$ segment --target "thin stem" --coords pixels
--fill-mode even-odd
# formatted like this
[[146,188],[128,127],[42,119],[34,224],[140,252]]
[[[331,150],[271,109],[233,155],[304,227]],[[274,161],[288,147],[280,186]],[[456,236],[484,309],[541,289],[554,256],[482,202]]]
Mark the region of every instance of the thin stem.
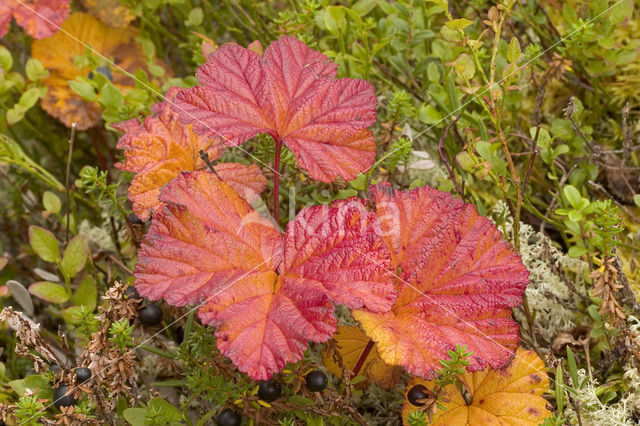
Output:
[[274,211],[273,214],[276,224],[279,224],[279,192],[280,162],[282,147],[282,140],[278,137],[274,137],[275,143],[274,173],[274,180],[273,199],[274,203],[273,207]]
[[70,195],[70,172],[72,157],[76,126],[75,121],[72,125],[69,147],[67,162],[66,167],[65,181],[66,199],[66,222],[65,226],[66,230],[65,241],[67,244],[69,239],[70,209],[71,198]]
[[370,339],[369,341],[363,350],[353,370],[352,377],[356,377],[359,372],[364,364],[365,361],[374,346],[374,341]]
[[137,349],[141,349],[154,354],[170,359],[177,359],[178,355],[153,347],[135,343],[137,342],[127,342],[127,346],[132,347]]

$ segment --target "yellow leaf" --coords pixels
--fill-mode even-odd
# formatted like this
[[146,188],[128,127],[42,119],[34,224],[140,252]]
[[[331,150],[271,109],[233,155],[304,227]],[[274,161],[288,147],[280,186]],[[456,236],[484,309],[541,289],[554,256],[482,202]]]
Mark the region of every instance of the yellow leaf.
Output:
[[126,28],[130,22],[134,20],[136,16],[132,14],[128,8],[120,3],[119,0],[82,0],[82,2],[89,12],[111,27],[116,28]]
[[[32,44],[32,56],[40,61],[46,70],[50,70],[50,77],[41,81],[49,89],[41,102],[43,109],[69,127],[75,122],[79,130],[84,130],[97,124],[101,116],[101,109],[97,103],[85,101],[69,87],[68,82],[79,76],[89,77],[91,69],[80,69],[74,65],[73,61],[76,56],[85,54],[87,46],[128,72],[133,72],[139,68],[147,68],[141,47],[134,42],[138,30],[130,28],[113,30],[89,14],[81,13],[73,13],[61,26],[62,31],[58,31],[54,36],[40,40],[35,40]],[[111,64],[107,65],[112,70],[113,84],[122,90],[134,87],[133,79],[119,71]]]
[[[433,417],[432,426],[458,426],[475,425],[492,426],[505,425],[536,426],[552,413],[546,408],[547,402],[542,396],[549,388],[549,381],[543,362],[534,351],[527,351],[518,347],[515,357],[509,366],[502,370],[495,371],[488,368],[482,371],[462,375],[458,378],[468,393],[469,404],[455,384],[446,387],[440,403],[444,406],[446,410],[437,409]],[[423,385],[431,391],[434,387],[434,381],[426,381],[420,378],[414,377],[407,383],[407,393],[413,386]],[[421,409],[408,402],[406,395],[403,407],[403,421],[406,426],[409,413]]]
[[[349,370],[353,370],[362,352],[370,340],[357,326],[339,326],[333,337],[337,342],[344,366]],[[402,369],[396,366],[390,366],[380,359],[375,344],[366,359],[361,370],[358,374],[368,378],[367,383],[373,380],[381,387],[388,389],[394,386],[400,382]],[[324,364],[330,372],[341,378],[342,373],[340,368],[329,353],[325,350],[322,355]]]

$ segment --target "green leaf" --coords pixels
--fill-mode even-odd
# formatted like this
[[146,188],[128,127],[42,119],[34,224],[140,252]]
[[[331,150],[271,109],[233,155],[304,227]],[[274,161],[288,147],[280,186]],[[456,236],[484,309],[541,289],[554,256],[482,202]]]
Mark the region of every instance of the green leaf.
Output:
[[563,379],[564,381],[562,366],[558,365],[556,369],[555,380],[555,388],[556,404],[558,412],[562,414],[564,407],[564,384]]
[[30,294],[43,300],[53,303],[60,304],[64,303],[69,300],[69,296],[65,288],[58,284],[45,281],[37,282],[31,285],[28,290]]
[[97,95],[94,88],[91,84],[75,80],[68,82],[69,86],[73,91],[79,95],[85,100],[89,102],[95,102],[97,99]]
[[521,51],[520,44],[518,40],[515,36],[513,36],[509,44],[507,52],[507,58],[510,63],[516,63],[518,59],[519,59],[521,55]]
[[324,24],[327,30],[333,34],[338,34],[339,29],[344,27],[345,16],[345,12],[343,6],[329,6],[324,10],[323,18]]
[[128,404],[126,398],[122,397],[119,397],[116,403],[116,412],[120,417],[124,417],[123,412],[128,408]]
[[442,120],[442,116],[440,112],[436,108],[429,104],[428,105],[424,105],[419,108],[418,113],[418,119],[422,122],[426,124],[434,124],[439,122]]
[[587,253],[587,249],[583,247],[579,246],[571,246],[568,251],[568,255],[573,258],[578,258],[584,254]]
[[57,195],[50,191],[45,191],[43,194],[43,205],[46,211],[51,213],[58,214],[61,209],[61,202]]
[[23,379],[15,380],[8,382],[9,385],[18,395],[23,396],[27,389],[34,390],[39,389],[40,391],[35,394],[39,397],[43,397],[43,393],[46,394],[52,392],[48,380],[44,376],[38,375],[28,375]]
[[116,109],[123,105],[124,101],[124,97],[120,90],[116,88],[113,84],[105,84],[100,92],[100,96],[99,103],[106,107]]
[[29,80],[33,81],[37,81],[49,77],[49,71],[44,68],[42,64],[38,59],[34,58],[30,58],[27,62],[25,66],[25,71],[27,76]]
[[77,306],[84,306],[92,311],[95,309],[97,302],[97,288],[96,283],[92,276],[87,274],[83,279],[72,297],[73,303]]
[[35,253],[43,260],[50,262],[57,262],[59,255],[59,243],[53,234],[49,231],[43,228],[33,225],[28,230],[30,244]]
[[128,423],[133,426],[145,426],[145,418],[147,410],[139,407],[132,408],[128,408],[123,411],[123,416]]
[[444,11],[448,11],[448,0],[426,0],[429,2],[435,3],[440,6],[443,10]]
[[204,15],[202,9],[199,7],[194,7],[189,14],[187,21],[185,23],[186,25],[195,27],[201,25],[203,21]]
[[65,249],[60,267],[61,272],[68,278],[72,278],[83,269],[87,259],[89,251],[87,239],[84,235],[78,235],[71,239]]
[[6,113],[6,118],[7,124],[12,125],[20,121],[24,118],[24,111],[21,109],[17,109],[11,108],[13,109],[9,109]]
[[631,19],[633,14],[634,4],[633,0],[623,0],[618,3],[614,3],[609,13],[609,19],[612,24],[618,24],[627,19]]
[[357,195],[357,190],[349,188],[345,189],[343,189],[339,190],[335,196],[334,195],[333,200],[348,199],[346,198],[352,197]]
[[287,402],[297,405],[303,405],[301,406],[308,405],[314,405],[315,401],[311,399],[303,397],[299,395],[291,395],[287,400]]
[[636,194],[635,196],[634,194],[633,200],[634,198],[634,203],[638,206],[640,206],[640,194]]
[[181,387],[189,385],[187,380],[167,380],[165,381],[151,383],[153,387]]
[[568,217],[571,221],[576,223],[580,222],[583,218],[583,216],[580,212],[575,210],[571,210],[569,213]]
[[165,73],[165,69],[161,66],[157,64],[150,64],[149,63],[148,68],[151,74],[156,77],[160,77],[164,75]]
[[179,409],[163,399],[159,398],[154,398],[149,401],[148,406],[153,409],[161,412],[166,422],[175,422],[183,420],[183,416],[181,411]]
[[446,25],[449,28],[456,30],[465,28],[473,23],[473,21],[466,19],[463,18],[459,19],[454,19],[450,21],[446,22],[445,26]]
[[582,199],[580,192],[573,186],[571,185],[567,185],[563,187],[563,192],[567,200],[574,208],[578,206]]
[[375,8],[378,4],[380,0],[358,0],[351,8],[361,16],[365,16]]
[[447,64],[454,67],[456,74],[466,80],[471,80],[475,74],[475,65],[471,57],[467,54],[463,53],[454,61]]
[[365,190],[367,186],[368,178],[366,174],[361,173],[354,179],[349,182],[351,187],[357,190]]
[[34,106],[40,97],[40,89],[36,87],[31,88],[27,90],[28,91],[23,92],[18,103],[22,107],[27,110]]
[[579,389],[579,382],[576,362],[575,357],[570,347],[567,345],[566,349],[567,353],[567,358],[568,368],[572,381],[574,387]]
[[0,45],[0,68],[4,69],[5,73],[6,72],[10,71],[13,65],[13,59],[11,54],[9,50],[4,46]]
[[65,321],[69,324],[77,324],[79,320],[79,315],[82,308],[78,306],[72,306],[70,307],[65,309],[61,311],[62,316]]

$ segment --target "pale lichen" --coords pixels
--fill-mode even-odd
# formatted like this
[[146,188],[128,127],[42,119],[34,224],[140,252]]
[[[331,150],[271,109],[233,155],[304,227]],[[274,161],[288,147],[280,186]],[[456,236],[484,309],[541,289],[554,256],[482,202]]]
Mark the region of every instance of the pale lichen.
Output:
[[[587,263],[579,259],[572,258],[557,248],[548,237],[537,231],[530,225],[521,222],[519,234],[521,259],[530,273],[530,282],[525,292],[531,312],[535,317],[535,327],[538,340],[541,338],[549,345],[559,333],[571,330],[578,325],[577,315],[581,300],[587,297],[586,279],[589,273],[589,269]],[[507,215],[503,222],[496,221],[499,228],[509,237],[512,233],[512,219]],[[525,325],[527,321],[522,310],[518,309],[514,311],[516,318],[520,324]],[[499,203],[494,211],[495,217],[499,217],[506,207],[503,203]],[[524,325],[521,329],[521,334],[528,334],[528,327]]]

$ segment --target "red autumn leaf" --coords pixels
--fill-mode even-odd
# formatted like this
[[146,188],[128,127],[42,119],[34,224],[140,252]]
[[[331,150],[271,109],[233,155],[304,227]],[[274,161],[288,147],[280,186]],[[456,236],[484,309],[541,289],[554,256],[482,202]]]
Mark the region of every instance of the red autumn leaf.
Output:
[[0,37],[2,37],[7,33],[12,14],[18,24],[32,37],[36,39],[41,39],[49,37],[56,33],[59,27],[69,15],[70,9],[70,0],[40,0],[19,2],[14,0],[4,0],[0,6]]
[[0,38],[4,37],[7,34],[12,17],[12,7],[8,3],[4,2],[0,2]]
[[[181,174],[162,189],[161,200],[167,204],[155,217],[139,252],[139,260],[135,271],[136,287],[141,295],[153,300],[163,298],[172,305],[203,302],[198,313],[202,321],[217,326],[218,347],[224,355],[230,357],[237,367],[255,379],[265,380],[291,362],[300,360],[309,340],[321,342],[330,338],[337,325],[330,299],[350,306],[378,311],[388,310],[394,302],[395,292],[388,276],[389,259],[382,243],[373,213],[366,211],[361,203],[344,204],[336,207],[316,206],[304,210],[290,223],[284,236],[267,220],[258,215],[229,185],[207,171]],[[371,262],[357,254],[359,250],[372,253]]]
[[[185,126],[179,122],[176,114],[171,111],[169,101],[152,105],[154,114],[146,118],[142,125],[137,118],[117,124],[115,128],[125,133],[119,141],[117,147],[124,150],[126,159],[124,163],[120,163],[115,166],[136,174],[129,188],[129,198],[133,204],[133,211],[141,220],[146,220],[161,208],[159,197],[161,187],[184,171],[192,171],[207,167],[199,155],[200,150],[206,151],[211,161],[217,159],[226,149],[218,140],[197,135],[191,129],[190,125]],[[231,163],[215,165],[214,170],[249,201],[255,200],[266,185],[266,179],[257,166]],[[172,99],[177,90],[172,89],[166,94],[166,99]]]
[[375,156],[376,145],[371,132],[367,128],[376,122],[376,101],[374,87],[366,81],[346,78],[336,79],[336,65],[319,52],[310,49],[302,42],[292,37],[285,37],[271,44],[262,57],[254,51],[234,44],[226,44],[217,49],[199,69],[197,74],[200,86],[184,90],[177,96],[174,110],[179,113],[182,122],[192,124],[196,133],[212,137],[220,137],[228,146],[235,146],[260,133],[268,133],[288,146],[295,155],[301,167],[308,170],[313,179],[329,182],[339,177],[349,180],[372,164]]
[[[280,268],[285,275],[285,281],[293,284],[298,288],[321,287],[331,299],[350,308],[366,307],[369,311],[382,312],[389,310],[395,299],[395,292],[391,279],[389,257],[387,250],[379,236],[381,232],[376,215],[367,211],[363,202],[351,202],[337,203],[331,208],[324,206],[315,206],[302,210],[293,221],[289,222],[285,237],[284,258]],[[379,282],[377,286],[372,286],[371,282]],[[362,256],[362,251],[368,255]]]
[[367,334],[376,342],[380,357],[389,364],[403,366],[412,374],[431,379],[440,365],[439,360],[447,358],[447,352],[457,344],[464,345],[475,354],[470,361],[469,371],[478,371],[489,365],[494,368],[503,367],[513,355],[519,341],[517,323],[511,319],[511,307],[521,304],[521,296],[528,282],[528,272],[518,256],[491,222],[477,213],[476,209],[447,193],[424,187],[405,192],[394,192],[388,183],[372,188],[383,233],[383,239],[391,254],[391,264],[397,275],[396,284],[398,298],[391,311],[384,313],[357,311],[353,313]]

